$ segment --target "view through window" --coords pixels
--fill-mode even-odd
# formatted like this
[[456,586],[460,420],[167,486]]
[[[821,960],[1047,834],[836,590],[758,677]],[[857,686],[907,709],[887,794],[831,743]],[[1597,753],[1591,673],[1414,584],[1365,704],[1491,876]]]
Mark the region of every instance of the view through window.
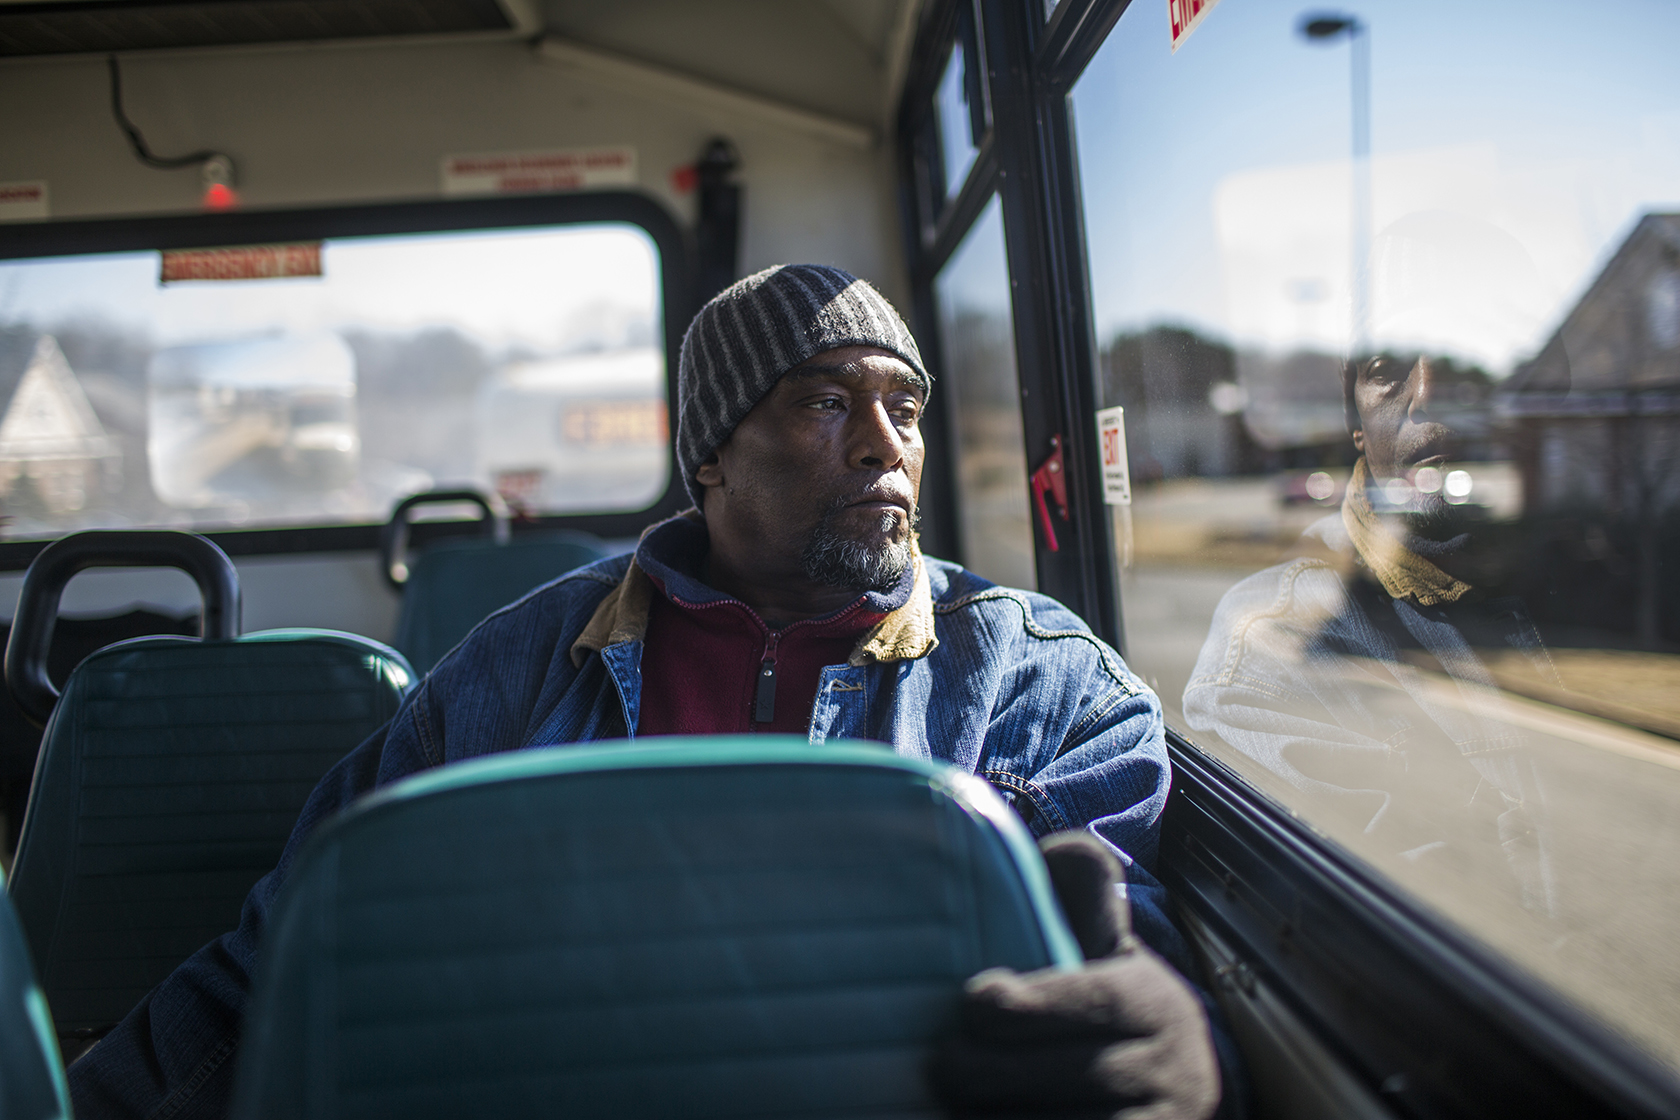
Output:
[[[595,225],[346,238],[246,253],[181,255],[140,252],[0,262],[0,510],[9,539],[41,537],[92,527],[165,526],[203,528],[383,521],[402,496],[461,484],[500,492],[512,505],[533,514],[640,509],[660,497],[669,472],[659,258],[651,239],[634,225]],[[265,261],[288,254],[302,264],[277,277]]]
[[965,567],[1005,586],[1035,587],[1035,562],[1026,488],[1021,484],[1027,470],[1016,363],[1011,299],[1000,202],[994,195],[936,278],[936,297],[940,312],[940,336],[944,365],[934,391],[950,395],[957,439],[957,480]]
[[1370,1],[1331,16],[1284,3],[1225,3],[1173,54],[1164,3],[1130,5],[1073,94],[1105,406],[1124,405],[1135,505],[1116,525],[1133,560],[1122,576],[1128,661],[1159,691],[1171,723],[1326,834],[1673,1065],[1680,1060],[1680,532],[1680,75],[1668,47],[1680,34],[1680,8],[1628,0],[1596,5]]
[[953,46],[945,64],[936,94],[937,124],[944,175],[943,191],[946,198],[955,197],[967,177],[977,154],[973,140],[972,109],[969,103],[970,79],[965,51],[960,40]]

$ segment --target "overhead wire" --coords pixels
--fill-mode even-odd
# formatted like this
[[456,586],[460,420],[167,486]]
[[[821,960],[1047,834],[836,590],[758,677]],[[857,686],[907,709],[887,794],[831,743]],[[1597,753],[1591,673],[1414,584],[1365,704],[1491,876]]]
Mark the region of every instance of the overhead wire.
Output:
[[204,164],[216,159],[225,160],[231,169],[231,160],[225,154],[206,148],[186,155],[171,157],[160,157],[150,149],[138,127],[126,114],[123,104],[120,68],[115,54],[108,56],[112,111],[116,122],[127,138],[138,160],[148,167],[169,170]]

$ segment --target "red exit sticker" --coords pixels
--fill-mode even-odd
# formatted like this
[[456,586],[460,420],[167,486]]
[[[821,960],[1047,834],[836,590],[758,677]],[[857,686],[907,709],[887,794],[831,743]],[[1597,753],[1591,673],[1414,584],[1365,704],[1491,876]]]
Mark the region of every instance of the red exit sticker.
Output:
[[297,243],[162,251],[160,282],[253,280],[293,277],[317,277],[322,275],[321,241]]
[[1169,16],[1171,31],[1171,48],[1174,54],[1218,2],[1218,0],[1168,0]]
[[1100,410],[1096,414],[1099,442],[1104,499],[1110,505],[1130,505],[1132,500],[1129,473],[1129,459],[1126,444],[1123,407],[1115,406]]

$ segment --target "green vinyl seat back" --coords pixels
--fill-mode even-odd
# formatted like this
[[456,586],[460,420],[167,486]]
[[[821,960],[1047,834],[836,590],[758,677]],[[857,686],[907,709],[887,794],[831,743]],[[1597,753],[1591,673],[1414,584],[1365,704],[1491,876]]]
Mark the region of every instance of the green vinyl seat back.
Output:
[[[560,530],[512,536],[507,507],[498,495],[465,488],[411,494],[398,503],[381,533],[380,560],[384,577],[402,596],[394,643],[420,673],[426,673],[485,617],[514,602],[537,587],[573,569],[606,557],[609,553],[601,539],[585,533]],[[436,540],[411,558],[409,554],[410,515],[425,506],[467,506],[479,509],[480,536]]]
[[365,638],[323,630],[276,630],[221,640],[153,637],[117,643],[93,654],[74,670],[46,726],[10,888],[61,1036],[99,1037],[190,954],[239,923],[243,898],[259,878],[274,867],[307,796],[327,770],[392,717],[413,678],[412,670],[396,651]]
[[503,544],[487,539],[455,538],[435,542],[418,553],[404,587],[394,643],[421,674],[428,671],[481,621],[537,587],[573,569],[606,557],[607,551],[599,539],[584,533],[558,531],[519,537]]
[[70,1114],[60,1054],[45,1000],[35,980],[26,945],[10,900],[0,891],[0,1116],[8,1120],[61,1120]]
[[985,967],[1072,967],[1080,960],[1029,834],[992,790],[973,775],[862,743],[812,746],[797,737],[751,736],[524,751],[446,767],[389,787],[322,830],[296,864],[269,926],[243,1042],[233,1114],[239,1120],[291,1117],[530,1117],[937,1116],[921,1075],[931,1041],[954,1013],[964,979]]

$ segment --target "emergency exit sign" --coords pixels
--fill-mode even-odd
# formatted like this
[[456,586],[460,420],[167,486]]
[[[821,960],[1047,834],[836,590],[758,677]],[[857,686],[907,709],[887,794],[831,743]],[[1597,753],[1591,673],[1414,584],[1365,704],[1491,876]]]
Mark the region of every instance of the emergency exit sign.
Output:
[[273,279],[293,277],[318,277],[322,275],[321,241],[296,243],[207,248],[161,251],[160,281],[165,284],[187,281],[224,281]]
[[1125,436],[1123,408],[1117,406],[1100,410],[1096,414],[1099,441],[1098,445],[1105,503],[1112,505],[1130,505],[1132,500],[1129,476],[1129,467]]
[[1169,20],[1171,31],[1171,49],[1175,54],[1181,45],[1200,24],[1207,14],[1217,4],[1219,0],[1168,0]]

